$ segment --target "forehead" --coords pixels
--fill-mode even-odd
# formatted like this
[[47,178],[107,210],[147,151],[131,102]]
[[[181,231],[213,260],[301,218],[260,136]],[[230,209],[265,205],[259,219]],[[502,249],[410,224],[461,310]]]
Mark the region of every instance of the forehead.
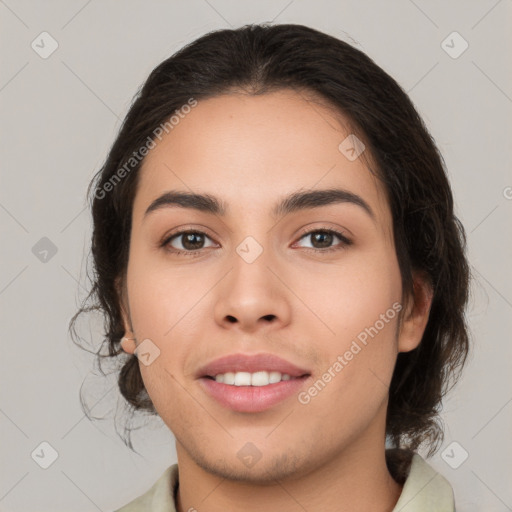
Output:
[[368,169],[364,158],[350,160],[339,146],[350,134],[347,124],[339,114],[312,97],[290,90],[282,90],[262,95],[228,94],[202,100],[176,123],[146,156],[141,169],[134,207],[134,217],[142,217],[146,208],[155,198],[170,190],[209,194],[220,198],[226,206],[226,215],[240,216],[271,211],[277,199],[302,189],[342,188],[362,197],[370,204],[382,223],[389,221],[389,211],[381,183]]

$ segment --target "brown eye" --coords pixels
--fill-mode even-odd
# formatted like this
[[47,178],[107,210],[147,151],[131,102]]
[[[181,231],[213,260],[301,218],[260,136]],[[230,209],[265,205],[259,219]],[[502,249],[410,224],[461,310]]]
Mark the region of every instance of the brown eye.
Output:
[[331,233],[325,232],[317,232],[310,235],[312,243],[315,248],[323,248],[330,247],[333,241],[335,236]]
[[204,243],[204,236],[199,233],[187,233],[179,235],[182,237],[182,244],[185,249],[189,250],[193,250],[200,249]]
[[163,246],[168,247],[171,252],[182,253],[198,251],[206,247],[205,242],[210,239],[205,233],[198,231],[182,231],[184,232],[177,233],[168,238],[164,241]]
[[[311,240],[312,247],[309,247],[310,249],[321,252],[325,252],[342,249],[352,243],[346,236],[339,232],[331,229],[316,229],[303,234],[300,239],[301,240],[308,238]],[[332,244],[336,242],[336,238],[342,242],[333,246]]]

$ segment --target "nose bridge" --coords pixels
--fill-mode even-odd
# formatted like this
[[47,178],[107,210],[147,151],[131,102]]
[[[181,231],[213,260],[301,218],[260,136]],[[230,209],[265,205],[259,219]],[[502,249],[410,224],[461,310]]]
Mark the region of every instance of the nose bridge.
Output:
[[259,236],[261,242],[251,235],[246,236],[235,248],[230,260],[230,266],[231,270],[226,277],[219,292],[215,307],[215,313],[217,321],[223,323],[233,323],[235,320],[245,327],[255,326],[261,318],[286,322],[289,315],[285,288],[274,274],[277,264],[275,256],[272,252],[270,239],[264,233]]
[[272,280],[273,276],[269,269],[272,265],[273,257],[268,238],[264,238],[261,234],[258,241],[253,235],[247,235],[235,248],[234,254],[232,255],[231,290],[236,294],[249,297],[254,294],[271,294],[274,287]]

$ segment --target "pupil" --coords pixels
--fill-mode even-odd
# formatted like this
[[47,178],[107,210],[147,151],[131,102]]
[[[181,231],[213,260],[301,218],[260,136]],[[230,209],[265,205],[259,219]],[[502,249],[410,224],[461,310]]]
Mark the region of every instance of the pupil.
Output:
[[[332,238],[332,234],[323,232],[316,233],[313,237],[315,241],[319,238],[320,238],[320,243],[322,247],[328,247],[330,244]],[[323,245],[322,242],[322,238],[323,240]]]
[[[188,249],[195,249],[200,248],[202,242],[201,237],[203,236],[197,233],[190,233],[186,235],[184,239],[183,246]],[[194,244],[193,242],[194,238],[199,238],[199,241]]]

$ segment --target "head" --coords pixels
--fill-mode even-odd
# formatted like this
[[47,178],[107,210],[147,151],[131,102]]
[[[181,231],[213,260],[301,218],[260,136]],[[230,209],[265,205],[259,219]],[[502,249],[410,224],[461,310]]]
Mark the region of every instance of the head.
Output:
[[[381,432],[395,446],[414,450],[424,443],[432,453],[442,437],[438,414],[443,396],[456,381],[469,349],[464,312],[468,293],[468,266],[465,256],[464,231],[454,213],[452,194],[440,153],[415,108],[400,86],[366,55],[343,41],[301,25],[251,25],[239,29],[214,31],[189,44],[154,69],[136,97],[105,162],[89,187],[93,217],[92,257],[95,272],[89,299],[104,314],[107,358],[120,361],[119,390],[132,410],[158,414],[173,432],[180,446],[204,467],[231,467],[239,449],[250,441],[268,458],[258,478],[272,466],[300,470],[301,463],[319,463],[330,453],[342,451],[357,440]],[[230,410],[213,401],[201,388],[198,370],[216,358],[234,353],[256,354],[273,353],[308,371],[309,379],[299,395],[257,414]],[[146,365],[134,352],[144,340],[150,340],[153,361]]]

